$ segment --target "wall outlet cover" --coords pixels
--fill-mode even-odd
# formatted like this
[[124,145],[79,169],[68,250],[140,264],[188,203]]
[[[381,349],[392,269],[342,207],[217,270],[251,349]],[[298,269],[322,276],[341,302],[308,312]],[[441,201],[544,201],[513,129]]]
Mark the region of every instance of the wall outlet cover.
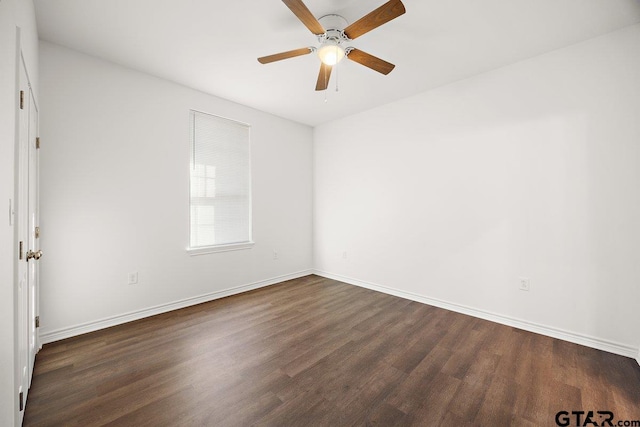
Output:
[[128,284],[130,285],[137,284],[138,282],[138,272],[133,272],[128,274]]

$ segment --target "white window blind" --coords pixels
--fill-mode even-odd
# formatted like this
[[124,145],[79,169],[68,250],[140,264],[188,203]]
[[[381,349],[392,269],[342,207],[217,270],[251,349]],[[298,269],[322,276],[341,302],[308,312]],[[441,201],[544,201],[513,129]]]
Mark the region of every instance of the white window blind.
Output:
[[190,212],[190,249],[246,244],[251,242],[251,191],[250,160],[250,127],[242,123],[195,111],[191,111]]

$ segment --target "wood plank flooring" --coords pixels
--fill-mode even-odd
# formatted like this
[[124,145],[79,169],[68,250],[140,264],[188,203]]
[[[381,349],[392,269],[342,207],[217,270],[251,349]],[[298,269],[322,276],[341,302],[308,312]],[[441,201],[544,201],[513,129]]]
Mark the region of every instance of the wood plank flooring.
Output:
[[[558,411],[612,411],[616,420],[640,420],[640,368],[634,360],[315,276],[307,277],[46,345],[37,356],[35,373],[26,408],[24,426],[358,426],[362,425],[479,426],[555,426]],[[603,420],[594,412],[594,422]]]

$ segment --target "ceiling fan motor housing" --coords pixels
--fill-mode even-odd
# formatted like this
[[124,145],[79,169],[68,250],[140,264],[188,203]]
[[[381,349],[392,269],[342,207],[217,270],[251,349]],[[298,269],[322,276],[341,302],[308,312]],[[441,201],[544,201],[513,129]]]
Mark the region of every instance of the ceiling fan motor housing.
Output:
[[318,20],[325,30],[325,34],[318,35],[318,39],[321,44],[330,40],[339,44],[350,41],[350,40],[343,31],[348,25],[348,21],[342,16],[335,14],[329,14],[318,19]]

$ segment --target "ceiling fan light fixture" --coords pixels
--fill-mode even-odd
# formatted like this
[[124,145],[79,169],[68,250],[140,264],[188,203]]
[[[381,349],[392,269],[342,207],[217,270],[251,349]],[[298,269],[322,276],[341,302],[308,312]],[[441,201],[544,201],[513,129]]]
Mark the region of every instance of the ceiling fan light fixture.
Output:
[[345,51],[343,47],[337,42],[333,41],[327,41],[319,48],[317,52],[318,56],[322,62],[327,65],[332,66],[336,64],[342,60],[345,56]]

